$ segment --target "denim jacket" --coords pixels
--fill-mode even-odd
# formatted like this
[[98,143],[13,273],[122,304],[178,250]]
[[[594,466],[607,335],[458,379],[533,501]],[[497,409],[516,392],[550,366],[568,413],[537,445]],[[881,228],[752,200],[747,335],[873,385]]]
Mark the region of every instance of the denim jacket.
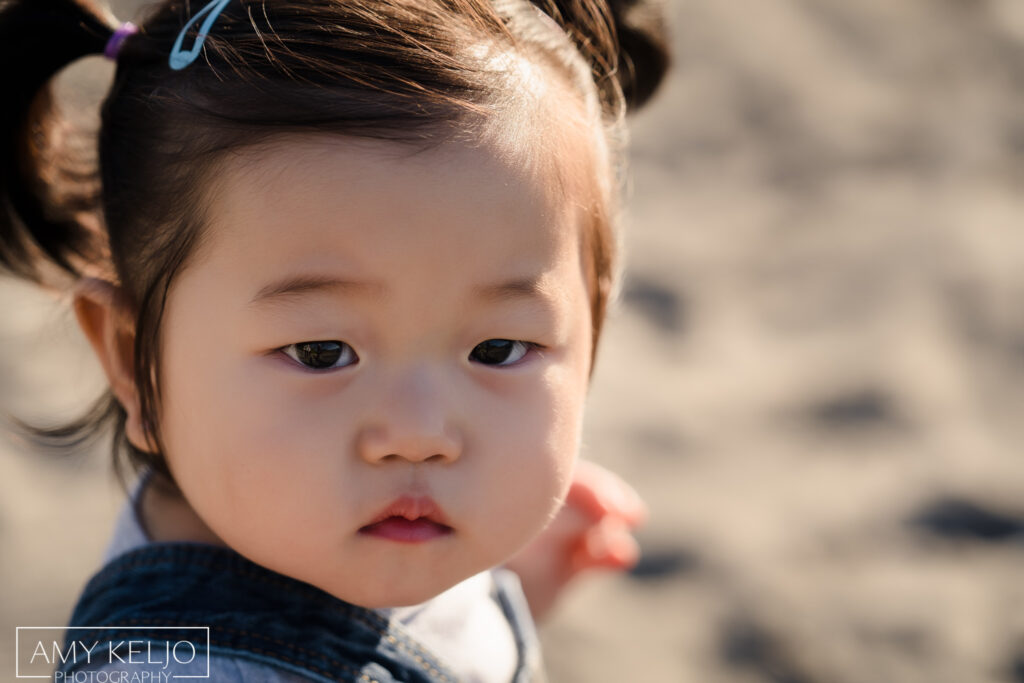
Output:
[[[220,682],[237,681],[272,683],[307,681],[357,681],[361,683],[453,683],[459,680],[445,664],[406,633],[402,627],[379,612],[347,603],[306,583],[276,573],[253,563],[229,548],[178,542],[149,544],[117,556],[89,581],[73,612],[65,642],[96,643],[89,658],[68,659],[55,673],[55,681],[169,681],[202,678]],[[518,665],[511,683],[537,683],[543,680],[538,643],[517,576],[505,570],[495,570],[493,595],[511,625],[517,641]],[[130,672],[132,677],[113,677],[114,672]]]

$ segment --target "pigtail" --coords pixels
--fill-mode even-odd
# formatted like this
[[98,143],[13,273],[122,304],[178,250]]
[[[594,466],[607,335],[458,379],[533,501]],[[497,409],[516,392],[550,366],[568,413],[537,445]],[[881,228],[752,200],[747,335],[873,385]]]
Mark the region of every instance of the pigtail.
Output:
[[667,33],[662,3],[658,0],[531,0],[534,4],[554,19],[568,34],[589,63],[605,104],[614,103],[621,98],[630,112],[645,104],[654,94],[668,70],[670,63]]
[[94,160],[73,147],[69,124],[61,118],[54,105],[51,80],[57,72],[80,57],[102,53],[113,31],[111,21],[83,0],[0,0],[0,89],[5,103],[0,109],[0,267],[37,283],[45,283],[40,261],[48,261],[69,275],[78,276],[83,263],[95,262],[102,257],[104,241],[95,218],[99,200],[99,182]]

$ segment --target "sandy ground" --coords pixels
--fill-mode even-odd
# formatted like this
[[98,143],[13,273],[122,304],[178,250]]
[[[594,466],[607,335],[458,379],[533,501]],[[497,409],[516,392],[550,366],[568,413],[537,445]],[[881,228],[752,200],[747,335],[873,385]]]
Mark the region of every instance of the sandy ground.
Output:
[[[629,277],[605,338],[590,405],[585,454],[625,475],[650,502],[653,517],[640,535],[646,557],[630,575],[592,577],[568,594],[542,633],[554,682],[977,683],[1024,681],[1024,466],[1019,457],[1024,437],[1024,4],[1017,0],[676,0],[671,6],[678,67],[654,104],[634,121],[633,194],[626,220]],[[0,449],[0,679],[12,670],[14,625],[63,624],[78,589],[97,564],[120,495],[101,453],[63,459],[41,457],[13,445]],[[64,308],[25,286],[3,282],[0,291],[0,405],[25,417],[73,414],[98,388],[98,371]]]

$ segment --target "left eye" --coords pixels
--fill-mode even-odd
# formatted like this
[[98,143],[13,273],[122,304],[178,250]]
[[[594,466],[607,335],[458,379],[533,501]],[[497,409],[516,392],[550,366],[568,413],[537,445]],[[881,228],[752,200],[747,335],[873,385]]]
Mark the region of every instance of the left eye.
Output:
[[521,360],[536,345],[529,342],[501,339],[492,339],[479,343],[470,354],[470,359],[486,365],[504,366],[511,365]]
[[311,341],[292,344],[282,348],[281,351],[307,368],[317,370],[324,370],[351,365],[358,361],[354,351],[348,344],[338,341]]

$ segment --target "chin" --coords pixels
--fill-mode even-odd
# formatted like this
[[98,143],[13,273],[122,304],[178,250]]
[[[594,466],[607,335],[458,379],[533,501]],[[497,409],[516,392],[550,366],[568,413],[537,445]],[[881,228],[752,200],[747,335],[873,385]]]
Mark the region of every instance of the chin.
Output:
[[413,606],[426,602],[447,590],[452,586],[408,587],[399,588],[392,586],[382,586],[377,590],[362,592],[349,598],[341,597],[346,601],[370,609]]

